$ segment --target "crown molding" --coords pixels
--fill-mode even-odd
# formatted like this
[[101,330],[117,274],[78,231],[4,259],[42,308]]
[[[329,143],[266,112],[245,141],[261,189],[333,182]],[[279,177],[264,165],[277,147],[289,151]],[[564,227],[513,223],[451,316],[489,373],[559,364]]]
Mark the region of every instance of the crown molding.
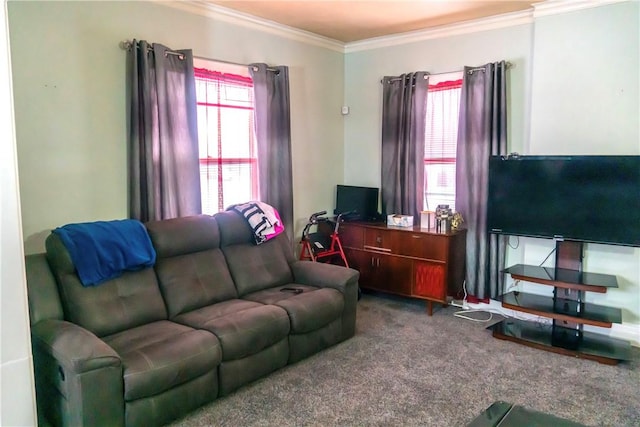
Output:
[[630,1],[631,0],[548,0],[541,3],[533,4],[533,17],[535,18],[566,13],[603,6]]
[[343,53],[349,53],[411,43],[425,40],[448,37],[533,23],[536,18],[560,14],[618,3],[633,1],[634,0],[547,0],[540,3],[534,3],[529,10],[509,13],[421,30],[367,39],[354,42],[346,43],[251,15],[209,3],[204,0],[169,1],[165,0],[150,0],[157,4],[260,31],[289,39]]
[[423,30],[419,30],[388,36],[378,37],[345,44],[345,53],[374,49],[416,42],[426,40],[453,36],[490,30],[519,25],[533,23],[532,9],[526,11],[514,12],[495,16],[446,25]]
[[174,1],[158,0],[152,0],[154,3],[179,10],[233,24],[283,37],[289,39],[339,52],[344,53],[344,43],[339,41],[288,26],[272,21],[212,4],[201,0]]
[[631,1],[633,0],[548,0],[540,3],[534,3],[530,9],[523,11],[509,13],[453,24],[445,25],[428,29],[369,39],[345,44],[345,53],[374,49],[409,43],[431,39],[447,37],[497,29],[513,26],[532,23],[539,17],[554,15],[618,3]]

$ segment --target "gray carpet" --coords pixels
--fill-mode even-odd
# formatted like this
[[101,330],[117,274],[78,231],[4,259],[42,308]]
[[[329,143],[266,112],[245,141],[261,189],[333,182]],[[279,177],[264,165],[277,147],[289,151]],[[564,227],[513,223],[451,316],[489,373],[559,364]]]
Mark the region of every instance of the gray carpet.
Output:
[[357,330],[355,337],[298,363],[278,371],[204,407],[173,423],[171,427],[217,426],[463,426],[495,401],[504,400],[591,426],[640,426],[640,349],[633,348],[633,361],[611,366],[551,353],[493,338],[485,323],[477,323],[454,317],[455,307],[436,309],[432,317],[427,317],[423,302],[374,294],[364,294],[358,305]]

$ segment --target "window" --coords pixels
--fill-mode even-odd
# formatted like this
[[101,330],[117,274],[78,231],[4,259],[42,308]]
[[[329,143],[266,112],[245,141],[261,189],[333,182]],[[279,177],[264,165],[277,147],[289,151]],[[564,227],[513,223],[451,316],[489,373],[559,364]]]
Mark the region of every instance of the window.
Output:
[[[424,209],[434,211],[439,204],[446,204],[455,211],[456,157],[459,109],[462,81],[462,73],[452,73],[445,75],[431,77],[427,99],[424,166],[425,190]],[[440,81],[434,81],[436,77]]]
[[[207,61],[194,61],[198,118],[198,128],[202,207],[203,213],[212,214],[226,209],[229,205],[257,199],[258,191],[257,150],[255,142],[253,122],[254,113],[253,84],[246,69]],[[246,74],[244,75],[227,72],[231,67],[233,71]]]

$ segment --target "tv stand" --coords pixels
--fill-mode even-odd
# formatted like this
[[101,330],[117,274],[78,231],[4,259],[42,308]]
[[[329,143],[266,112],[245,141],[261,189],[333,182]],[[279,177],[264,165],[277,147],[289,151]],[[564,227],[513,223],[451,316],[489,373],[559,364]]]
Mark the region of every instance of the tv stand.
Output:
[[605,335],[584,331],[584,325],[611,329],[612,323],[622,323],[621,309],[588,303],[584,300],[587,292],[606,293],[608,289],[618,288],[616,276],[582,272],[582,242],[560,241],[556,243],[556,268],[518,264],[503,270],[514,279],[544,285],[553,286],[553,296],[549,297],[521,292],[510,292],[503,294],[501,298],[503,307],[552,319],[550,325],[516,319],[506,319],[490,327],[494,337],[561,354],[597,361],[604,364],[615,365],[620,361],[630,359],[630,342],[609,337]]

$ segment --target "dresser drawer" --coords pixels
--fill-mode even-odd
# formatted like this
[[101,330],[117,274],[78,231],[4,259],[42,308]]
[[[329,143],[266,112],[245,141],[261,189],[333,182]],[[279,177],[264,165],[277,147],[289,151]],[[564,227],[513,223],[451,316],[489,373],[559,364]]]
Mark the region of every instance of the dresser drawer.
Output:
[[372,250],[378,252],[390,254],[399,254],[399,248],[402,244],[402,240],[398,232],[393,230],[388,230],[376,228],[366,228],[364,235],[364,250]]
[[421,233],[411,233],[407,232],[402,244],[398,246],[398,254],[406,256],[441,261],[446,261],[449,247],[449,240],[446,235],[441,235]]

